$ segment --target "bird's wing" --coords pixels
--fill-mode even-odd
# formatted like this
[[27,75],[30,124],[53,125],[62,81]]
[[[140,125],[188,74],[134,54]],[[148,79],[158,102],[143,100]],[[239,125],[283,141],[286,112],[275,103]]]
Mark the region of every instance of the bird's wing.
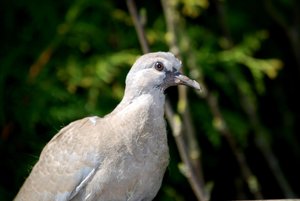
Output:
[[95,174],[96,170],[95,168],[93,169],[91,169],[93,170],[89,172],[88,175],[86,175],[84,179],[80,182],[72,192],[70,195],[68,200],[70,200],[75,197],[82,188],[86,186],[86,185],[93,176]]
[[101,124],[102,119],[97,117],[89,117],[72,123],[60,130],[45,147],[42,152],[39,160],[33,168],[31,173],[22,187],[15,200],[38,200],[51,201],[49,200],[64,201],[72,199],[91,179],[100,165],[103,159],[98,151],[98,143],[96,138],[95,140],[95,133],[102,134],[99,130],[99,124]]

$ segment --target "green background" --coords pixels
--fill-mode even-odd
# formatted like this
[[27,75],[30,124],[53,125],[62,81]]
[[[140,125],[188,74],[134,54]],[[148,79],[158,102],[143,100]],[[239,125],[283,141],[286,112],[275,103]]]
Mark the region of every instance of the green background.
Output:
[[[205,92],[201,96],[191,89],[187,92],[192,121],[201,152],[201,162],[206,189],[212,200],[245,199],[256,199],[258,190],[265,199],[298,197],[300,193],[300,152],[299,148],[300,114],[299,82],[300,78],[300,8],[298,0],[265,0],[259,1],[209,0],[173,0],[180,19],[176,30],[178,34],[178,47],[181,53],[184,66],[183,71],[188,75],[201,82],[216,101],[222,118],[215,115]],[[1,159],[0,190],[0,200],[12,200],[37,160],[40,152],[46,143],[64,126],[74,120],[93,115],[103,116],[113,110],[123,96],[124,82],[127,73],[137,56],[142,54],[137,35],[125,1],[78,0],[73,1],[1,0],[0,5],[0,154]],[[170,36],[167,32],[166,18],[160,1],[145,1],[137,1],[138,12],[144,25],[151,51],[169,51]],[[197,200],[188,182],[182,172],[182,164],[170,129],[168,126],[171,160],[161,190],[155,200]],[[244,165],[251,171],[250,177],[243,177],[243,169],[236,156],[241,154],[247,159]],[[175,110],[178,97],[176,87],[166,92]],[[227,135],[223,129],[226,122]]]

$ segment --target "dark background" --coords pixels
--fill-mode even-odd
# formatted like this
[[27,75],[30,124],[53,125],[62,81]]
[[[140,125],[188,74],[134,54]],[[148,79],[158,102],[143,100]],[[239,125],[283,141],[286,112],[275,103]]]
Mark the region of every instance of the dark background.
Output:
[[[221,120],[226,123],[229,135],[225,134],[219,126],[220,120],[213,112],[205,95],[198,95],[192,90],[188,91],[189,103],[193,123],[201,152],[201,160],[206,189],[212,200],[245,199],[256,199],[258,190],[264,199],[297,197],[300,193],[300,152],[299,148],[300,114],[299,82],[300,78],[300,8],[298,0],[267,0],[257,1],[211,0],[187,1],[181,0],[175,4],[181,20],[177,29],[179,33],[179,45],[186,74],[198,79],[216,99],[222,116]],[[0,5],[1,48],[0,55],[0,154],[1,159],[0,190],[0,200],[12,200],[38,158],[40,152],[46,143],[64,126],[74,120],[92,115],[102,116],[110,112],[122,98],[126,73],[138,55],[142,54],[138,39],[125,1],[68,0],[64,1],[38,0],[23,1],[19,0],[1,0]],[[196,200],[187,180],[180,171],[181,161],[170,128],[168,128],[171,160],[163,185],[156,200]],[[151,51],[169,51],[166,22],[160,1],[138,1],[138,11],[144,24]],[[176,89],[170,89],[167,94],[176,110],[177,93]],[[250,177],[244,178],[242,172],[245,167],[250,169]],[[241,165],[236,156],[241,154],[245,157],[246,163]],[[248,184],[252,184],[257,191],[253,192]],[[230,140],[235,141],[235,146],[230,145]]]

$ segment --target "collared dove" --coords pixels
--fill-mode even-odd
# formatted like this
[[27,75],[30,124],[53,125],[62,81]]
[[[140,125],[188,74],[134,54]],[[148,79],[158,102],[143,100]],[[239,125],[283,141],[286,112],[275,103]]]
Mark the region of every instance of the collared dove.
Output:
[[164,90],[169,87],[181,84],[200,89],[199,84],[180,73],[181,62],[172,53],[164,52],[144,54],[135,63],[127,75],[124,97],[117,107],[109,114],[102,118],[98,117],[87,117],[73,122],[60,130],[43,149],[39,159],[17,195],[14,201],[75,201],[79,200],[92,201],[150,201],[155,197],[161,185],[163,176],[169,161],[169,157],[164,116],[164,107],[165,99]]

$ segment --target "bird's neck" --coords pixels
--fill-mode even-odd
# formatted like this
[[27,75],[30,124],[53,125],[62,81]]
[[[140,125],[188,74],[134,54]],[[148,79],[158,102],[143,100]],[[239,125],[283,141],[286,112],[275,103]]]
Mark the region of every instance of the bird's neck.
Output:
[[159,89],[155,89],[146,93],[130,93],[126,90],[122,100],[119,104],[112,112],[110,115],[112,115],[122,111],[127,108],[132,107],[137,107],[141,106],[153,109],[160,115],[163,115],[164,110],[165,96],[162,91],[158,90]]

